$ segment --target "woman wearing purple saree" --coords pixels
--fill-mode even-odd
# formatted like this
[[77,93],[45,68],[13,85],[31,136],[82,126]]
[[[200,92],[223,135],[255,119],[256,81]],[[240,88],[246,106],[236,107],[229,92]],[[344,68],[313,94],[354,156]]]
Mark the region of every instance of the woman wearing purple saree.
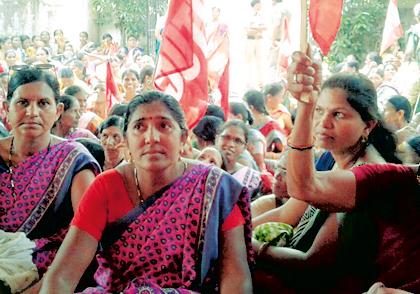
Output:
[[73,215],[73,210],[77,208],[79,200],[99,170],[97,163],[85,148],[78,143],[68,142],[50,134],[51,127],[62,111],[62,105],[56,102],[59,95],[59,85],[56,79],[47,72],[34,68],[28,68],[16,72],[10,79],[6,105],[7,119],[12,128],[12,136],[0,139],[0,229],[9,232],[23,232],[37,244],[32,257],[40,275],[44,273],[54,257],[67,231]]
[[183,144],[187,138],[185,119],[178,102],[172,97],[159,92],[147,92],[137,96],[130,102],[126,116],[125,137],[132,161],[107,171],[98,177],[86,193],[72,222],[72,226],[42,284],[41,293],[72,293],[87,266],[94,257],[98,243],[101,249],[97,257],[99,267],[95,274],[97,287],[85,289],[84,293],[178,293],[204,292],[239,293],[251,293],[252,287],[249,265],[252,261],[250,241],[250,219],[249,196],[246,188],[228,174],[216,167],[183,162],[180,157]]

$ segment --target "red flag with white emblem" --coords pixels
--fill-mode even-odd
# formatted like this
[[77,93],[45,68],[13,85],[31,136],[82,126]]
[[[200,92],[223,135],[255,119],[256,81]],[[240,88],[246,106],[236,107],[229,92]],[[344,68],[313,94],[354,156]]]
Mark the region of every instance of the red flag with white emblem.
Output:
[[208,82],[207,63],[205,54],[206,50],[206,44],[204,18],[204,7],[203,0],[171,0],[169,5],[168,14],[163,33],[163,36],[155,76],[155,85],[157,89],[173,96],[178,100],[185,113],[188,127],[192,129],[204,115],[207,109],[208,97]]

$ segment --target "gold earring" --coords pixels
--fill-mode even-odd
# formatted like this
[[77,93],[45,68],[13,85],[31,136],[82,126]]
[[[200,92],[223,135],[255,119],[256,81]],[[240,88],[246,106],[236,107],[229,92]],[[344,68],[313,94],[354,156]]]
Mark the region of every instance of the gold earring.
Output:
[[366,144],[368,140],[365,136],[362,136],[361,138],[361,142],[362,144]]

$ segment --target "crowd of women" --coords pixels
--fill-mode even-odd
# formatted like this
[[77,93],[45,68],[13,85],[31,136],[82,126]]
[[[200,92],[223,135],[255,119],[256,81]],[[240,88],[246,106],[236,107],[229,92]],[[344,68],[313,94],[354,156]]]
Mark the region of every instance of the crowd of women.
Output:
[[[295,53],[287,74],[287,83],[277,82],[244,93],[242,102],[230,102],[229,114],[216,105],[209,105],[206,114],[192,130],[187,128],[183,111],[175,98],[153,89],[153,65],[130,38],[130,48],[118,49],[107,34],[101,47],[93,49],[83,32],[78,56],[59,52],[67,45],[59,31],[53,49],[61,59],[41,59],[41,54],[29,59],[12,62],[6,56],[4,88],[4,118],[0,143],[0,232],[6,232],[9,239],[21,240],[22,234],[34,244],[30,252],[33,263],[17,267],[12,252],[19,250],[19,241],[12,250],[0,238],[0,256],[6,256],[0,270],[0,291],[32,293],[214,293],[302,293],[310,292],[329,293],[383,293],[385,286],[414,293],[420,292],[420,240],[418,236],[420,143],[418,116],[412,114],[412,103],[402,95],[392,95],[378,102],[378,93],[383,83],[375,85],[373,79],[374,68],[366,75],[342,71],[322,80],[320,66],[304,53]],[[115,76],[121,80],[122,103],[107,110],[105,103],[105,85],[100,75],[89,73],[92,64],[99,67],[105,60],[111,56]],[[44,33],[43,45],[36,49],[50,53]],[[26,270],[35,265],[36,271]]]

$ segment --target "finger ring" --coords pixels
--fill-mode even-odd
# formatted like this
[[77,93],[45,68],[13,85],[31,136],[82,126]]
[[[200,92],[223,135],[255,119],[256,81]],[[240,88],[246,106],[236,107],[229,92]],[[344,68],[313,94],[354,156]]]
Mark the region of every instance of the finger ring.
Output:
[[293,76],[293,81],[296,83],[298,83],[298,75],[296,72]]

